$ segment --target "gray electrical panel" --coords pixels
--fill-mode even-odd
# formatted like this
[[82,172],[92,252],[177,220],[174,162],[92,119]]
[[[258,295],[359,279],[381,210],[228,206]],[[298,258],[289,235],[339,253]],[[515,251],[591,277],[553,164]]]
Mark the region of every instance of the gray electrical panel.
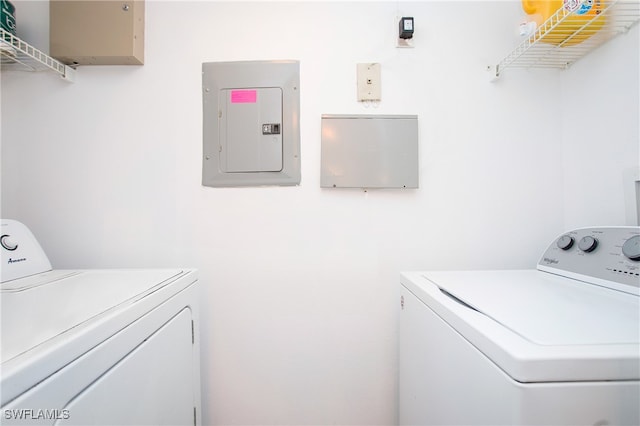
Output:
[[416,115],[321,115],[321,187],[350,188],[418,188],[419,183],[418,168],[418,121]]
[[243,62],[216,62],[203,64],[203,185],[217,187],[278,185],[296,185],[300,183],[299,78],[299,61],[247,61]]

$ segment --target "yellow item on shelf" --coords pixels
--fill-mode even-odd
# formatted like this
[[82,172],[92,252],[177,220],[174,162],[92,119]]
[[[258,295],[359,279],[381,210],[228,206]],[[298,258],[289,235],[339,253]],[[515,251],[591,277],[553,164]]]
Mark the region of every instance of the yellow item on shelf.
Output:
[[[522,0],[522,7],[532,20],[536,22],[537,27],[541,29],[542,37],[540,41],[546,43],[555,45],[570,46],[581,43],[589,38],[600,30],[605,24],[605,17],[601,15],[605,5],[605,0],[588,0],[584,2],[577,0]],[[566,2],[569,8],[572,4],[578,7],[559,24],[552,29],[549,24],[546,27],[543,24],[559,10],[564,7]],[[554,22],[549,23],[553,26]]]

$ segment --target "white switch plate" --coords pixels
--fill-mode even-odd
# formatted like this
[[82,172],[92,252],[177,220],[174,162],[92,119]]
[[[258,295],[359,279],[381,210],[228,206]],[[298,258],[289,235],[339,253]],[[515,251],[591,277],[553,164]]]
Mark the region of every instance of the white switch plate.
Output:
[[357,66],[357,91],[358,101],[381,101],[381,67],[379,63],[359,63]]

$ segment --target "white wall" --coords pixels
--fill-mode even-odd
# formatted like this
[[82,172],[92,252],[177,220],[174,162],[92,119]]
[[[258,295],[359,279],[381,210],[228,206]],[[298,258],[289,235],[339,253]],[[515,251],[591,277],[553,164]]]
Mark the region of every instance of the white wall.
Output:
[[631,178],[640,179],[640,66],[640,30],[637,24],[631,31],[616,38],[576,63],[568,72],[562,74],[562,114],[563,168],[565,172],[564,196],[565,200],[565,225],[570,228],[584,226],[637,224],[637,213],[627,207],[633,194],[633,182]]
[[[143,67],[79,67],[76,82],[70,85],[51,74],[2,73],[2,216],[23,221],[38,235],[55,268],[149,267],[180,266],[199,268],[203,286],[203,419],[210,424],[393,424],[396,420],[396,294],[399,271],[413,269],[531,268],[548,242],[564,228],[565,222],[580,222],[573,198],[565,198],[577,179],[563,155],[576,149],[572,139],[563,147],[565,108],[595,73],[604,81],[610,65],[594,59],[585,70],[508,72],[497,83],[489,83],[485,67],[496,62],[519,42],[515,29],[523,16],[519,2],[334,2],[260,3],[146,2],[146,61]],[[216,189],[201,186],[201,62],[298,58],[301,62],[301,126],[302,184],[298,187]],[[320,116],[324,113],[418,114],[420,138],[420,189],[405,191],[320,190]],[[376,110],[356,103],[355,74],[357,62],[381,62],[383,100]],[[607,109],[614,100],[637,111],[638,97],[617,99],[622,86],[637,84],[637,48],[631,69],[615,56],[614,91],[598,90],[593,103]],[[416,24],[415,49],[394,48],[395,15],[413,15]],[[583,135],[592,149],[583,156],[595,155],[601,141],[587,132]],[[637,135],[637,114],[619,132]],[[592,198],[606,197],[617,183],[610,180]],[[631,143],[620,146],[620,158],[638,154]],[[601,220],[617,221],[622,213],[614,206]]]

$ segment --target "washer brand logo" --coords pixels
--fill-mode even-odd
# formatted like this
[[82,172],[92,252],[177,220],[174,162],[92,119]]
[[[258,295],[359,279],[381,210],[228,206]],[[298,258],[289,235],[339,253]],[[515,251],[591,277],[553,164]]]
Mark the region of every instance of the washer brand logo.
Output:
[[555,264],[559,263],[559,261],[555,259],[545,257],[544,259],[543,257],[543,262],[547,263],[548,264]]
[[16,263],[21,262],[23,262],[27,260],[26,258],[19,258],[15,259],[9,258],[8,260],[8,264]]
[[4,409],[4,419],[7,420],[66,420],[70,418],[70,414],[69,410],[65,409]]

